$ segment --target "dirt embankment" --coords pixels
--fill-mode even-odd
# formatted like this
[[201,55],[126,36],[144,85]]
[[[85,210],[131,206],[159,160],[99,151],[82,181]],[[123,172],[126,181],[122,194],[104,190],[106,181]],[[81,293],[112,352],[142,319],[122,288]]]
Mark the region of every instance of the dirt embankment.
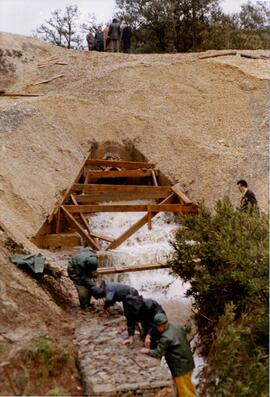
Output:
[[[53,208],[62,191],[73,182],[84,156],[94,142],[111,141],[121,143],[131,142],[142,154],[174,182],[181,182],[190,197],[196,201],[204,200],[211,209],[218,198],[228,195],[236,206],[239,202],[239,195],[236,188],[236,181],[241,178],[246,179],[256,194],[261,208],[266,210],[268,205],[268,156],[270,60],[241,58],[240,55],[200,60],[197,54],[133,55],[73,51],[51,46],[27,37],[0,33],[0,58],[1,62],[0,89],[12,92],[45,94],[38,97],[0,97],[0,221],[18,244],[22,242],[26,250],[37,251],[29,240],[37,231]],[[61,324],[69,324],[68,314],[58,307],[46,291],[40,289],[38,282],[21,273],[8,260],[11,250],[5,243],[7,236],[3,230],[1,244],[0,288],[1,296],[0,310],[4,333],[1,340],[6,341],[11,334],[22,327],[22,340],[29,331],[57,333],[57,329],[61,329],[60,336],[65,333]],[[67,65],[52,65],[39,68],[38,63],[55,55]],[[60,74],[64,75],[46,84],[32,85]],[[269,51],[257,51],[256,54],[270,55]]]

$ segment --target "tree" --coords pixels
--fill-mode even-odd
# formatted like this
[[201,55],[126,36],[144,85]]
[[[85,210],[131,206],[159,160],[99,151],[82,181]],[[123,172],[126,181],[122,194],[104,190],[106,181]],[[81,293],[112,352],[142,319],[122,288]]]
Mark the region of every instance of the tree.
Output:
[[154,52],[187,51],[191,50],[196,51],[200,45],[200,40],[201,30],[212,13],[219,8],[219,0],[125,0],[115,0],[118,7],[118,17],[125,19],[131,24],[134,32],[135,40],[138,42],[148,41],[148,47]]
[[43,40],[57,45],[68,48],[81,48],[82,44],[82,39],[79,33],[79,11],[77,5],[69,5],[71,6],[66,6],[64,10],[58,9],[52,12],[50,18],[46,19],[44,23],[39,26],[34,33],[34,37],[36,37]]
[[175,239],[172,243],[174,250],[173,258],[169,262],[175,273],[191,284],[186,293],[193,298],[194,318],[202,345],[202,351],[207,357],[207,365],[204,371],[202,396],[231,396],[250,397],[257,396],[268,397],[268,324],[269,274],[268,270],[269,258],[269,228],[268,217],[265,213],[260,216],[253,214],[243,213],[233,207],[229,200],[226,198],[216,204],[215,213],[211,214],[202,207],[199,215],[181,215],[181,222],[185,229],[178,232]]

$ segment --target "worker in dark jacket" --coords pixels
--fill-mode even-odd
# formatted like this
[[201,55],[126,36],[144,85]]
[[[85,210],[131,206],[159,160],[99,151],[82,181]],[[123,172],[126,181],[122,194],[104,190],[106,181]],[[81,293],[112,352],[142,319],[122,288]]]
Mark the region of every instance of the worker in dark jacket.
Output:
[[240,210],[243,212],[255,213],[259,213],[259,210],[257,200],[254,193],[249,189],[248,190],[248,185],[246,181],[244,180],[239,180],[237,183],[239,190],[242,194],[240,205]]
[[169,324],[166,315],[163,313],[158,313],[153,320],[153,324],[156,328],[159,334],[158,343],[156,349],[142,348],[140,353],[148,354],[153,357],[160,358],[164,356],[170,370],[176,386],[178,397],[195,397],[196,395],[195,389],[191,381],[192,371],[195,367],[192,353],[183,328]]
[[138,291],[134,288],[130,287],[130,286],[118,283],[111,283],[105,284],[107,283],[103,282],[100,287],[95,286],[91,288],[91,292],[93,297],[96,299],[100,299],[105,298],[104,306],[104,310],[107,311],[107,309],[111,306],[112,306],[117,302],[123,302],[123,306],[125,301],[125,300],[128,295],[138,296],[139,295]]
[[93,277],[93,273],[97,268],[98,263],[97,254],[93,251],[89,249],[81,251],[79,254],[74,255],[68,263],[68,274],[70,278],[73,282],[77,290],[81,308],[86,309],[90,307],[91,295],[92,297],[91,289],[95,284],[92,279]]
[[134,344],[134,339],[136,324],[140,325],[141,337],[143,338],[145,346],[149,348],[155,346],[157,337],[157,333],[155,329],[152,324],[154,318],[157,313],[165,313],[162,307],[155,300],[149,299],[145,299],[141,296],[132,296],[130,295],[126,297],[124,308],[124,313],[127,319],[128,339],[123,343],[128,344]]

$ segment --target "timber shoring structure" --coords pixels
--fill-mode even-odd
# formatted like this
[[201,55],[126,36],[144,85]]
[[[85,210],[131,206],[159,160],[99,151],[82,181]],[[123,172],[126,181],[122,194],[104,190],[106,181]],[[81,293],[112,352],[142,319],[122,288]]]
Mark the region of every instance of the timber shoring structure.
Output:
[[[84,161],[80,170],[74,182],[65,192],[63,196],[32,240],[40,248],[59,248],[63,246],[87,246],[96,251],[101,251],[100,241],[106,241],[108,245],[106,250],[117,248],[121,244],[145,224],[151,229],[152,225],[151,220],[160,212],[167,212],[198,213],[198,208],[182,191],[180,185],[168,186],[162,185],[159,171],[153,163],[131,161],[92,159],[89,154]],[[117,238],[102,235],[92,230],[87,215],[97,212],[146,212],[146,214],[137,221]],[[155,200],[155,204],[119,204],[119,201],[127,202],[132,200]],[[112,205],[114,201],[118,203]]]

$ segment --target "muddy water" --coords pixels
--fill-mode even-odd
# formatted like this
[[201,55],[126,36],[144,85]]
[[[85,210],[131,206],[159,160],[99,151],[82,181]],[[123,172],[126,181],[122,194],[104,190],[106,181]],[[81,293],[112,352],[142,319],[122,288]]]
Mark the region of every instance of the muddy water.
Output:
[[[165,263],[171,257],[173,249],[170,243],[179,227],[175,216],[170,213],[161,213],[152,218],[152,230],[149,230],[146,224],[128,239],[119,247],[109,252],[109,266],[114,264],[119,265],[123,264],[130,265],[156,263]],[[191,314],[191,307],[192,303],[191,299],[186,297],[185,293],[189,285],[183,282],[180,278],[173,274],[167,269],[156,270],[128,273],[124,275],[114,276],[113,280],[125,283],[134,287],[146,298],[151,298],[160,303],[166,312],[170,322],[177,324],[183,325],[187,324]],[[115,238],[119,236],[146,213],[98,213],[90,217],[91,229],[98,233]],[[201,365],[200,360],[195,356],[197,366]],[[109,243],[104,242],[102,248],[105,250]],[[145,204],[145,201],[137,201],[133,204]]]

